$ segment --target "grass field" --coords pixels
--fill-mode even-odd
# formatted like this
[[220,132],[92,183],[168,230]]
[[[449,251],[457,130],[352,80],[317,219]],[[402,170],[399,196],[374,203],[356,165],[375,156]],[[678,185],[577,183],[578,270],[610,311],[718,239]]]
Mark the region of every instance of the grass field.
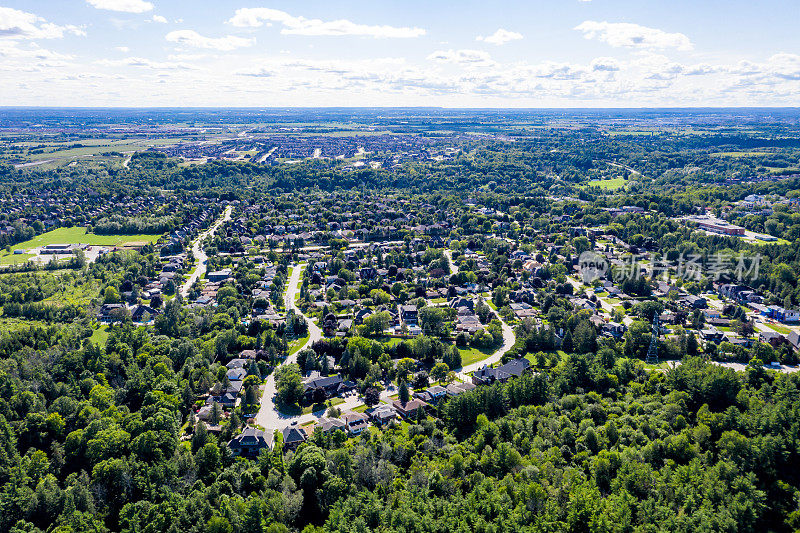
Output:
[[309,335],[305,336],[289,342],[288,349],[288,355],[292,355],[300,350],[300,348],[309,340]]
[[462,348],[458,348],[461,355],[462,362],[462,366],[465,366],[476,363],[491,356],[496,350],[492,349],[463,348]]
[[101,346],[105,346],[107,342],[109,335],[108,328],[107,324],[95,329],[89,340],[94,343]]
[[752,157],[772,155],[770,152],[756,151],[729,151],[727,152],[717,152],[709,154],[712,157],[732,157],[736,158],[745,157]]
[[15,265],[24,263],[34,256],[33,254],[8,254],[0,256],[0,265]]
[[588,186],[595,187],[599,187],[606,190],[617,190],[625,186],[628,180],[622,177],[613,178],[600,180],[592,180],[588,182]]
[[59,228],[39,235],[30,240],[15,245],[10,248],[14,250],[20,249],[25,250],[53,244],[87,244],[95,246],[119,246],[150,243],[156,242],[161,235],[144,234],[136,235],[103,235],[87,234],[85,227],[72,227],[70,228]]

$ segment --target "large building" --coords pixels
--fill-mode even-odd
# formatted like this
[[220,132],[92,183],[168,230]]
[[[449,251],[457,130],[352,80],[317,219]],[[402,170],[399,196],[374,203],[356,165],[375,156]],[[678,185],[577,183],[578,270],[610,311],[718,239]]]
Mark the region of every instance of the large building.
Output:
[[695,220],[700,228],[710,232],[733,236],[745,236],[745,228],[731,224],[723,220],[714,218],[700,219],[695,219]]

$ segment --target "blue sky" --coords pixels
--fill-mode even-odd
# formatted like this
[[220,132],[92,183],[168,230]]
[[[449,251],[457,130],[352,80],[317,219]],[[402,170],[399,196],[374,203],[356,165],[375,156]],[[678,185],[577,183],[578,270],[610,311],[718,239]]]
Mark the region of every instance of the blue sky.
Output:
[[800,106],[800,41],[797,30],[800,14],[795,2],[776,0],[620,1],[616,0],[482,1],[342,1],[77,0],[0,0],[0,104],[7,105],[122,106],[436,106],[469,107]]

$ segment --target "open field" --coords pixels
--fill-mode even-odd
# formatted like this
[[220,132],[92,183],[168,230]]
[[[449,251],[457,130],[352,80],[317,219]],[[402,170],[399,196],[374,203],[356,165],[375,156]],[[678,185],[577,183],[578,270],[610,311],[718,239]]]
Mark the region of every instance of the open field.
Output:
[[599,187],[606,190],[616,190],[621,188],[625,186],[628,180],[622,177],[618,177],[614,178],[599,180],[592,180],[588,182],[588,186],[595,187]]
[[86,244],[96,246],[113,246],[140,245],[156,242],[161,235],[156,234],[124,235],[105,235],[87,234],[85,227],[72,227],[68,228],[59,228],[39,235],[30,240],[11,246],[12,251],[18,249],[25,250],[53,244]]
[[492,349],[464,348],[459,348],[462,361],[462,366],[465,366],[476,363],[491,356],[496,350]]
[[32,254],[22,253],[24,254],[6,254],[0,256],[0,265],[16,265],[24,263],[30,259],[35,256]]
[[717,152],[709,154],[712,157],[735,157],[733,158],[749,157],[766,156],[771,154],[770,152],[758,151],[728,151],[726,152]]
[[107,342],[109,336],[108,325],[104,325],[94,330],[93,334],[89,338],[90,342],[97,344],[101,346],[105,346]]

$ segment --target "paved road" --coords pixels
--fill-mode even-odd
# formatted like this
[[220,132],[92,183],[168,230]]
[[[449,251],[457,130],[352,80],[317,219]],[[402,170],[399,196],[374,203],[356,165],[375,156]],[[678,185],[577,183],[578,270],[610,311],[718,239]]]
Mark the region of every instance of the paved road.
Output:
[[[270,431],[283,428],[294,422],[301,424],[317,420],[325,415],[326,409],[298,416],[285,415],[277,410],[274,403],[274,397],[276,393],[275,371],[267,379],[262,390],[261,405],[255,420],[256,424]],[[302,314],[295,304],[295,296],[299,289],[300,276],[305,268],[305,263],[295,266],[287,283],[287,289],[285,295],[285,303],[286,309],[294,309],[296,313],[304,317],[309,325],[309,339],[301,349],[322,338],[322,331],[310,318]],[[468,374],[486,365],[490,365],[500,361],[502,357],[513,345],[515,341],[515,336],[513,331],[498,314],[497,317],[501,323],[503,334],[503,343],[499,349],[489,357],[479,362],[463,367],[459,373],[460,378],[469,381]],[[344,403],[335,406],[344,412],[363,405],[363,399],[356,394],[351,394],[346,397]],[[381,394],[380,398],[383,403],[391,403],[391,396],[396,393],[396,388],[390,384]],[[288,364],[296,362],[296,352],[285,360],[282,364]]]
[[452,257],[452,251],[448,249],[444,249],[444,253],[448,261],[450,268],[451,275],[456,274],[459,272],[459,268],[454,264]]
[[232,206],[227,206],[224,211],[222,216],[207,230],[199,235],[193,243],[192,252],[196,260],[196,265],[194,270],[188,279],[182,286],[180,292],[184,299],[188,294],[192,286],[207,270],[207,256],[202,247],[202,242],[206,237],[213,236],[220,226],[225,222],[231,219]]
[[[508,352],[515,342],[515,335],[511,327],[500,317],[499,313],[495,313],[496,318],[500,321],[503,335],[503,343],[497,351],[487,358],[472,364],[462,367],[457,373],[460,379],[466,381],[470,381],[469,374],[487,365],[490,366],[500,361],[505,353]],[[446,249],[444,253],[448,260],[450,267],[451,274],[457,274],[459,270],[452,260],[452,250]]]
[[512,329],[499,315],[499,313],[495,313],[502,326],[503,339],[503,343],[499,349],[493,354],[487,358],[472,364],[464,366],[457,374],[459,378],[465,381],[470,381],[470,373],[486,366],[490,366],[500,361],[505,353],[508,352],[515,342],[515,335]]
[[[261,405],[255,420],[257,425],[264,427],[268,431],[281,429],[297,418],[280,413],[275,406],[274,397],[277,391],[275,381],[275,370],[267,378],[262,389]],[[284,297],[285,309],[292,309],[298,314],[304,317],[308,325],[309,331],[309,337],[307,341],[300,349],[304,349],[322,338],[322,331],[309,317],[305,316],[295,304],[295,296],[299,290],[299,282],[306,265],[304,263],[294,266],[287,282],[287,287]],[[298,351],[287,357],[282,364],[296,363],[296,355]]]

